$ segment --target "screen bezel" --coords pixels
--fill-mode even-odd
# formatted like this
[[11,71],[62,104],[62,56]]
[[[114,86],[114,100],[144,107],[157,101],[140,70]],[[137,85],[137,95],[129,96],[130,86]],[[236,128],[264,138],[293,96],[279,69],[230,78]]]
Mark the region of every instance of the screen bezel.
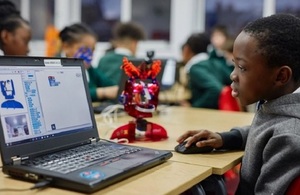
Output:
[[4,56],[0,56],[0,66],[30,66],[45,66],[44,60],[60,60],[62,66],[80,66],[82,71],[83,79],[85,90],[87,97],[87,104],[89,107],[90,115],[92,123],[92,127],[83,131],[79,131],[73,134],[62,135],[62,136],[45,139],[34,142],[30,142],[18,145],[12,146],[7,147],[5,143],[4,135],[1,122],[0,142],[1,146],[1,158],[4,165],[12,163],[12,157],[30,158],[32,156],[40,155],[42,154],[60,150],[77,145],[80,145],[88,143],[90,138],[94,138],[99,139],[99,136],[94,115],[92,107],[91,99],[89,91],[88,86],[83,60],[74,58],[63,58],[41,57],[20,57]]

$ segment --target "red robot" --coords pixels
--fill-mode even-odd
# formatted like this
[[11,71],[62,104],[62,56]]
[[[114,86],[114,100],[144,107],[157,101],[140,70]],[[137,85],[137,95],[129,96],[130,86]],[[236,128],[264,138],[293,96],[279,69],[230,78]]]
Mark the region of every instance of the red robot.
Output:
[[123,62],[122,68],[125,72],[128,77],[129,77],[125,84],[125,87],[123,92],[119,98],[120,102],[124,105],[124,110],[131,116],[135,118],[135,120],[129,122],[129,123],[118,128],[112,133],[111,139],[115,139],[126,138],[129,142],[140,141],[157,141],[165,139],[168,137],[165,129],[161,126],[155,123],[149,122],[145,119],[153,116],[153,112],[155,112],[158,104],[159,84],[156,78],[161,69],[161,60],[152,60],[153,53],[147,53],[148,59],[143,62],[137,67],[132,64],[125,56]]

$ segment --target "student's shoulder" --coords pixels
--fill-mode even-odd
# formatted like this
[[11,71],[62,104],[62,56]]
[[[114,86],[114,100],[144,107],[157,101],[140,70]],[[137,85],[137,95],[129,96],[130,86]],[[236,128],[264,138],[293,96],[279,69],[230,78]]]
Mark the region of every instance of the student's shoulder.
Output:
[[197,75],[201,73],[201,74],[208,71],[209,70],[209,66],[210,64],[208,60],[204,60],[204,61],[199,62],[195,64],[190,68],[189,75]]
[[[217,71],[219,73],[224,72],[224,75],[226,72],[226,76],[228,74],[230,74],[229,68],[225,67],[228,66],[221,63],[216,60],[212,59],[209,59],[198,62],[198,63],[193,65],[190,70],[190,75],[194,74],[204,74],[215,75]],[[203,76],[205,75],[201,75]]]
[[113,51],[111,51],[107,53],[107,56],[113,56],[116,57],[114,56],[122,57],[127,56],[127,55]]
[[207,60],[201,61],[197,64],[197,67],[204,69],[204,68],[212,70],[210,69],[219,69],[217,70],[225,69],[229,69],[228,65],[227,65],[225,60],[225,63],[222,61],[216,58],[208,58]]
[[191,69],[204,69],[211,65],[212,64],[212,60],[210,59],[205,59],[207,60],[203,60],[198,62],[193,65]]
[[109,52],[108,52],[103,56],[100,58],[100,61],[106,60],[117,59],[123,59],[124,55],[113,52],[115,51],[111,51]]

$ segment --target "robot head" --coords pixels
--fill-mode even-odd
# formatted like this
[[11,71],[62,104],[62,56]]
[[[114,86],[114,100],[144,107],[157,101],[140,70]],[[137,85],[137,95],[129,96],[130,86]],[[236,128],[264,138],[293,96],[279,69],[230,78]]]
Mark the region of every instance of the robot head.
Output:
[[125,84],[124,90],[120,97],[120,101],[124,106],[125,111],[131,116],[137,118],[141,118],[152,117],[152,114],[156,109],[158,103],[159,85],[156,79],[157,74],[160,72],[161,66],[161,61],[157,60],[152,61],[152,59],[146,60],[137,67],[132,64],[125,56],[123,62],[122,68],[129,77]]

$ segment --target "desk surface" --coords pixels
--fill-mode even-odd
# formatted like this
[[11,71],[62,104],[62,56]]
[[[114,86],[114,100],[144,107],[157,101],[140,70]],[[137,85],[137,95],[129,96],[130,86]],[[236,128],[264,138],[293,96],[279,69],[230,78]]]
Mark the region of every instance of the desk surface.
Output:
[[[167,162],[124,180],[116,184],[99,191],[93,194],[141,194],[142,191],[145,194],[178,194],[198,183],[212,174],[222,174],[231,168],[239,162],[244,152],[229,152],[208,154],[186,155],[175,153],[173,157]],[[156,142],[137,142],[133,144],[160,149],[173,150],[175,145],[177,137],[187,130],[204,128],[216,131],[223,131],[229,129],[233,126],[246,125],[250,123],[253,117],[253,113],[223,112],[211,110],[186,108],[180,107],[171,107],[160,112],[160,114],[148,119],[150,121],[162,125],[167,129],[169,137],[167,140]],[[101,138],[109,138],[114,129],[119,126],[127,123],[131,118],[127,116],[118,118],[118,121],[112,124],[105,123],[100,115],[95,115]],[[6,188],[21,189],[26,189],[32,187],[32,183],[15,180],[8,177],[1,172],[0,175],[0,189]],[[19,192],[14,191],[10,192],[4,192],[0,191],[0,194],[4,194],[11,195],[16,193],[25,195],[42,193],[46,195],[54,194],[58,195],[69,194],[80,194],[75,192],[53,188],[47,188],[41,191],[35,190],[31,190]]]
[[[136,142],[132,145],[138,145],[152,148],[168,150],[174,150],[175,145],[177,144],[176,139],[182,134],[188,130],[202,129],[206,129],[218,132],[227,131],[233,127],[238,126],[249,125],[254,117],[254,113],[220,111],[216,110],[202,109],[179,107],[168,107],[163,110],[161,110],[159,115],[146,119],[149,121],[157,123],[163,126],[167,130],[169,138],[166,140],[155,142]],[[214,152],[209,154],[184,155],[174,152],[171,160],[179,162],[192,164],[212,167],[213,174],[221,175],[239,163],[243,155],[243,151],[229,151],[225,152]],[[111,124],[105,123],[101,115],[96,115],[97,124],[101,137],[108,139],[115,128],[125,124],[133,118],[128,116],[120,117]]]

